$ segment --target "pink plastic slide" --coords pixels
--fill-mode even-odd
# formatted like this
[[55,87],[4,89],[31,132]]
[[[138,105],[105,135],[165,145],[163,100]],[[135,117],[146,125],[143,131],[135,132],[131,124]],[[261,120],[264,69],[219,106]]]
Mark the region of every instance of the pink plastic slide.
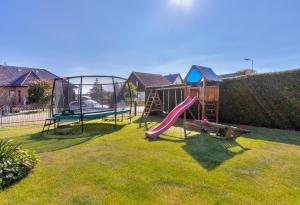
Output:
[[174,108],[159,125],[153,129],[145,132],[147,138],[156,139],[160,134],[164,132],[172,126],[177,120],[182,113],[191,106],[193,105],[196,99],[196,97],[194,97],[188,96],[185,100]]

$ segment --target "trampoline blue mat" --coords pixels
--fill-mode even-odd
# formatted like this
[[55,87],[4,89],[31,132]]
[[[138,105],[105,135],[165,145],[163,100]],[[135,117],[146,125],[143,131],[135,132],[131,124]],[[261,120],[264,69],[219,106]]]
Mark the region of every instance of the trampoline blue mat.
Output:
[[[108,111],[102,112],[93,113],[83,114],[83,119],[93,119],[102,118],[110,115],[114,115],[115,113],[115,111],[113,109],[112,111]],[[54,118],[56,118],[58,120],[71,120],[80,119],[81,117],[81,115],[80,114],[70,115],[66,115],[59,113],[61,114],[54,114]],[[120,114],[129,113],[130,111],[130,109],[128,108],[126,109],[121,109],[117,110],[116,114]]]

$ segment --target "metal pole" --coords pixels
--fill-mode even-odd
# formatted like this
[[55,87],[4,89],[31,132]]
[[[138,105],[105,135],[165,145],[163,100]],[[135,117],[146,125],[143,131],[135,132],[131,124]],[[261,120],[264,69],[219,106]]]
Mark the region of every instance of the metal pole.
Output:
[[103,97],[104,99],[103,92],[103,86],[104,85],[100,84],[100,93],[101,103],[101,107],[103,108],[104,101]]
[[251,61],[252,71],[254,74],[254,60],[250,58],[246,58],[243,60],[247,61]]
[[128,80],[127,81],[128,88],[129,90],[130,104],[130,113],[129,111],[130,122],[131,124],[131,120],[132,106],[132,100],[133,102],[132,98],[132,94],[130,84]]
[[54,112],[53,111],[53,104],[54,92],[56,79],[54,79],[52,89],[51,95],[52,95],[51,99],[50,112],[50,117],[53,117]]
[[84,129],[83,126],[83,119],[82,104],[82,84],[83,78],[81,75],[80,88],[80,102],[79,100],[80,104],[80,108],[81,120],[81,128],[82,134]]
[[117,125],[117,98],[115,85],[114,76],[112,76],[113,83],[114,93],[114,104],[115,110],[114,108],[115,113],[114,111],[115,125],[115,129]]

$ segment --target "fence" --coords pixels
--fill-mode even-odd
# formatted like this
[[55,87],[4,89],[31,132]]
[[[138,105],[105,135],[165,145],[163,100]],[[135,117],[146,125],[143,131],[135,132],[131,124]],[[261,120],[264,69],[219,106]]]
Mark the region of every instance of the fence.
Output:
[[49,105],[26,105],[24,106],[4,106],[0,107],[0,128],[7,127],[11,127],[27,125],[43,124],[44,120],[49,117]]
[[[0,107],[0,128],[9,127],[13,127],[31,125],[41,125],[45,122],[43,121],[50,116],[49,111],[49,106],[51,105],[28,105],[24,106],[4,106]],[[132,114],[137,116],[141,116],[144,109],[144,105],[143,105],[136,103],[135,104],[132,109]]]

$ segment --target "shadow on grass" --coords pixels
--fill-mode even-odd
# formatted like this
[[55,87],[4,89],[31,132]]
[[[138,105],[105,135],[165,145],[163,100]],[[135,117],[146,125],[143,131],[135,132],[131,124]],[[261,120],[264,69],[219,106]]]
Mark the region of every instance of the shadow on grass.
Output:
[[186,144],[182,148],[200,164],[204,168],[209,171],[213,170],[219,166],[224,162],[238,155],[243,153],[249,149],[244,147],[237,143],[235,139],[229,140],[224,140],[218,139],[207,134],[203,134],[197,133],[199,134],[194,134],[190,135],[186,138],[174,137],[176,136],[162,135],[168,138],[159,138],[159,140],[164,141],[168,141],[178,143],[184,142]]
[[71,125],[65,125],[57,129],[56,135],[52,129],[48,134],[44,134],[42,137],[40,132],[33,134],[29,136],[17,137],[14,139],[15,143],[23,145],[22,147],[36,151],[38,153],[49,152],[63,149],[78,145],[86,142],[96,137],[100,137],[105,135],[122,129],[125,125],[118,125],[116,126],[112,123],[93,123],[86,123],[84,126],[84,133],[81,133],[81,127],[79,124]]
[[250,149],[244,147],[237,143],[235,139],[231,140],[223,140],[217,139],[206,134],[197,134],[189,137],[185,140],[186,144],[182,148],[188,153],[196,160],[206,169],[210,171],[216,168],[226,161],[238,155],[243,153]]
[[[250,132],[246,134],[243,134],[243,137],[268,141],[278,142],[280,143],[296,145],[300,145],[300,133],[299,131],[287,130],[276,129],[260,127],[248,126],[246,128],[250,130]],[[150,125],[148,128],[155,126],[155,125],[163,120],[163,118],[158,116],[152,116],[148,118],[148,124]],[[180,126],[181,126],[182,120],[181,118],[176,124]],[[139,118],[133,122],[139,123]],[[237,125],[232,125],[235,126],[239,126]]]
[[256,127],[250,127],[248,128],[252,131],[250,133],[244,134],[243,133],[243,137],[261,140],[269,141],[287,144],[296,145],[300,146],[300,133],[299,131],[285,130],[275,129]]
[[[202,134],[198,133],[198,134],[189,135],[188,137],[184,139],[180,137],[172,136],[168,134],[162,134],[163,138],[158,139],[160,140],[180,143],[185,142],[183,149],[195,159],[202,166],[206,169],[210,171],[216,168],[226,161],[234,157],[235,156],[243,153],[249,149],[244,147],[237,143],[236,138],[228,141],[220,140],[203,133]],[[247,129],[249,129],[250,133],[240,135],[236,135],[236,137],[242,136],[246,138],[256,139],[295,145],[300,145],[300,132],[287,130],[271,129],[267,128],[255,127],[248,126]],[[162,121],[163,118],[152,116],[148,118],[149,123],[147,124],[154,126],[158,123]],[[182,128],[182,123],[180,119],[176,125]],[[133,122],[139,123],[139,118]]]

